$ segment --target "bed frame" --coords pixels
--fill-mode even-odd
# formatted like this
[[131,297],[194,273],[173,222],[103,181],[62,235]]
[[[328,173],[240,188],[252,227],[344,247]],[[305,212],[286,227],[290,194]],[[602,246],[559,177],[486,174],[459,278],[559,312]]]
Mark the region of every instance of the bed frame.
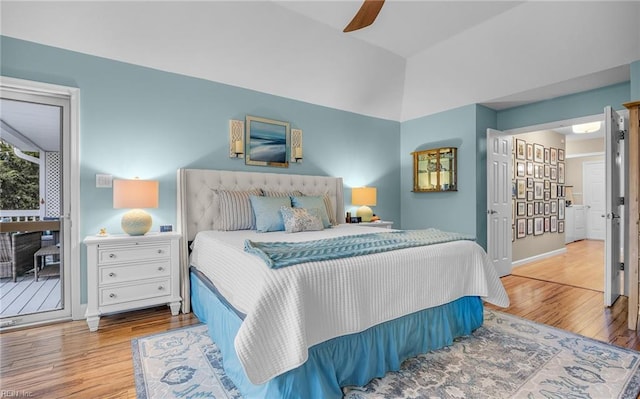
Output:
[[179,169],[177,173],[177,186],[178,190],[177,205],[177,227],[183,238],[181,242],[180,257],[182,310],[186,314],[191,310],[189,278],[189,270],[188,251],[189,245],[199,231],[212,230],[215,221],[220,218],[219,210],[212,207],[213,190],[246,190],[259,188],[271,191],[291,192],[297,190],[306,195],[329,195],[337,219],[341,220],[344,214],[343,179],[338,177],[299,175],[272,173],[195,169]]

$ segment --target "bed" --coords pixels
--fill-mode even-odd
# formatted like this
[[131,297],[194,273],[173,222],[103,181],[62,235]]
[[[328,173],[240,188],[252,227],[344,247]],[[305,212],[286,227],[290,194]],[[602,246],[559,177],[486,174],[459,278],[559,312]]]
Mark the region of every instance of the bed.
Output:
[[[248,243],[269,244],[341,241],[382,234],[381,229],[339,223],[344,214],[342,179],[333,177],[211,170],[179,169],[178,174],[178,225],[183,237],[181,260],[183,311],[193,311],[209,328],[209,333],[220,349],[226,373],[245,398],[341,398],[345,387],[360,386],[390,370],[397,370],[404,359],[452,344],[454,338],[469,334],[483,322],[483,299],[502,307],[508,305],[508,298],[486,254],[473,240],[450,240],[436,244],[327,260],[311,258],[302,263],[274,269],[265,264],[265,260],[244,250]],[[300,200],[321,199],[328,220],[322,220],[324,229],[294,233],[279,231],[261,232],[240,228],[248,212],[236,206],[229,208],[225,195],[246,196],[252,197],[292,195]],[[240,223],[230,229],[228,224],[220,231],[221,223]]]

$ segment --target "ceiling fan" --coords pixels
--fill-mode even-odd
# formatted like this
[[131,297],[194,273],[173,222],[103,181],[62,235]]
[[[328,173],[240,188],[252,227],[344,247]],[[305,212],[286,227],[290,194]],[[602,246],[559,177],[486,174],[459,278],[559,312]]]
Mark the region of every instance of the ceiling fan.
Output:
[[349,32],[361,29],[366,27],[370,25],[374,22],[380,11],[384,3],[384,0],[364,0],[363,4],[349,24],[344,28],[343,32]]

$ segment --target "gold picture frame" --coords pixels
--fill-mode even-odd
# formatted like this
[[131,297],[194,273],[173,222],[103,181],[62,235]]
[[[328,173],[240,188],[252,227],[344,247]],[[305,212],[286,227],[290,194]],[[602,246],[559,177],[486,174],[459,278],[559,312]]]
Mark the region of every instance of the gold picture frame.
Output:
[[288,167],[290,155],[290,123],[259,117],[247,115],[245,125],[245,165],[251,165],[281,167]]

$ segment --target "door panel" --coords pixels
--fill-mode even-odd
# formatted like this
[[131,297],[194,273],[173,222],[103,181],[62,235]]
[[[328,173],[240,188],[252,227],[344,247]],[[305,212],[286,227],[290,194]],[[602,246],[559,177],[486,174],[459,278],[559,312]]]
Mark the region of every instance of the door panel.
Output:
[[605,252],[605,292],[604,298],[605,306],[611,306],[621,294],[620,274],[619,265],[622,261],[621,250],[621,234],[620,225],[622,212],[619,203],[619,198],[623,196],[620,181],[620,165],[624,162],[619,143],[619,134],[624,128],[624,121],[609,105],[605,110],[605,130],[606,152],[605,158],[606,180],[606,229]]
[[600,162],[587,162],[583,163],[583,178],[584,202],[586,210],[587,224],[587,233],[586,235],[588,239],[605,240],[606,236],[606,202],[605,193],[606,189],[605,174],[605,167],[604,160]]
[[512,219],[511,210],[512,204],[511,189],[512,137],[492,129],[487,129],[487,136],[487,230],[487,251],[500,277],[511,273],[512,255]]

